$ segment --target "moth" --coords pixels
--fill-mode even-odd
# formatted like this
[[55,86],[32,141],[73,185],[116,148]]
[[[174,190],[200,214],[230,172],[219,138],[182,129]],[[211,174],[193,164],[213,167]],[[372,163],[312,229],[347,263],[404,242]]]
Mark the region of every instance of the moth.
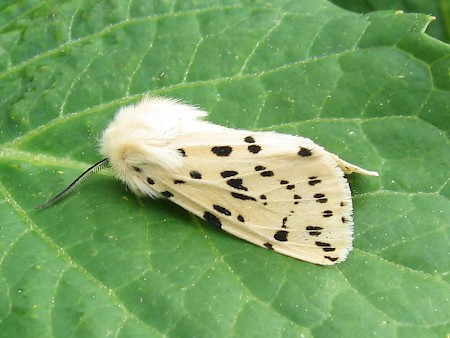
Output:
[[273,132],[264,132],[234,129],[213,124],[204,120],[208,113],[198,108],[172,99],[157,97],[147,97],[138,103],[121,109],[103,133],[100,144],[100,152],[104,159],[89,168],[68,187],[38,209],[49,206],[70,192],[89,175],[107,166],[111,167],[115,175],[137,195],[168,199],[201,218],[235,236],[264,248],[292,257],[320,265],[329,265],[344,261],[352,248],[353,228],[351,191],[344,174],[356,173],[365,175],[378,176],[377,172],[366,170],[345,161],[306,138]]

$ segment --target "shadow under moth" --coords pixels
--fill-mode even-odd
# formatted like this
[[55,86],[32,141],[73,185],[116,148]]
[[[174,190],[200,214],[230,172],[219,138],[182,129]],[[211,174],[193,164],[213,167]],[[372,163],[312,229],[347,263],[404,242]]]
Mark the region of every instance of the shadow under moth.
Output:
[[356,173],[365,175],[378,176],[376,172],[368,171],[347,162],[306,138],[273,132],[260,132],[227,128],[205,121],[208,112],[175,100],[156,97],[147,97],[138,103],[121,109],[103,133],[100,145],[100,152],[105,158],[89,168],[68,187],[46,203],[38,207],[42,209],[52,204],[70,192],[91,174],[107,166],[111,166],[114,174],[136,194],[156,198],[167,198],[201,218],[235,236],[267,249],[315,264],[329,265],[344,261],[352,248],[353,228],[351,191],[344,174]]

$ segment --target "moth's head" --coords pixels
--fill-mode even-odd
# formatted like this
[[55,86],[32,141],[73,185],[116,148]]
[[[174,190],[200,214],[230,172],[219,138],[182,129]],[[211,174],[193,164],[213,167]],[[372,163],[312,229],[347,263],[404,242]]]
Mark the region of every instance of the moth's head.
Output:
[[121,109],[103,133],[100,145],[100,153],[109,160],[111,166],[117,177],[126,183],[137,194],[149,194],[148,185],[142,183],[142,175],[139,170],[144,170],[151,173],[152,168],[159,167],[169,171],[182,165],[182,155],[173,145],[179,136],[186,133],[186,126],[190,126],[207,114],[195,108],[170,99],[156,98],[146,98],[135,105],[128,106]]
[[135,105],[131,105],[120,109],[114,119],[103,133],[100,144],[100,152],[105,158],[89,168],[84,172],[71,184],[65,189],[47,202],[37,207],[41,209],[50,206],[71,192],[89,176],[93,173],[105,167],[110,165],[118,178],[125,182],[134,193],[155,196],[157,192],[152,190],[146,182],[142,170],[150,174],[155,167],[161,168],[166,171],[172,170],[182,165],[182,154],[173,144],[182,134],[199,132],[206,123],[200,120],[208,114],[193,106],[187,105],[175,100],[156,97],[146,97]]

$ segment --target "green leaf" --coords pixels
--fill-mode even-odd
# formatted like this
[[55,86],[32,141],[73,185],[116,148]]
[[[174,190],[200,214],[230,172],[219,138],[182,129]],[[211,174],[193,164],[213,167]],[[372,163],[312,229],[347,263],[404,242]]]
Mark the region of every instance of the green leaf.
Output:
[[[450,162],[450,47],[423,33],[432,18],[424,14],[404,14],[392,11],[377,11],[362,15],[351,13],[322,0],[98,1],[18,0],[0,5],[0,38],[0,336],[35,337],[103,337],[108,335],[130,337],[327,336],[442,337],[450,332],[449,276]],[[35,207],[63,189],[89,165],[99,160],[96,142],[118,108],[138,100],[147,93],[182,99],[210,111],[209,120],[226,126],[259,130],[272,130],[308,137],[346,160],[380,173],[380,178],[349,176],[354,198],[355,234],[354,249],[345,263],[330,267],[321,267],[264,250],[219,231],[167,201],[138,198],[125,189],[108,171],[95,175],[75,193],[49,209],[36,211]]]
[[427,31],[432,36],[446,42],[450,41],[450,0],[429,0],[425,1],[409,0],[331,0],[331,2],[344,8],[353,11],[361,13],[366,13],[377,10],[400,10],[411,13],[425,13],[435,16],[436,22],[431,25]]

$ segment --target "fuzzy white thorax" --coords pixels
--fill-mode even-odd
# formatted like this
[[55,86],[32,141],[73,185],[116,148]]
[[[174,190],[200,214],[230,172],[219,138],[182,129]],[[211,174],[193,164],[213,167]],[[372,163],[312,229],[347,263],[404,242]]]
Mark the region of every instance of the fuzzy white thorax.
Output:
[[169,147],[178,137],[216,128],[221,128],[202,120],[208,113],[193,106],[180,103],[176,100],[156,97],[146,97],[137,104],[125,107],[120,110],[104,132],[100,144],[100,153],[109,159],[111,165],[118,178],[127,183],[135,193],[155,195],[154,191],[149,191],[148,186],[142,184],[142,180],[137,177],[132,167],[148,166],[155,165],[170,170],[181,166],[182,156],[178,150]]

